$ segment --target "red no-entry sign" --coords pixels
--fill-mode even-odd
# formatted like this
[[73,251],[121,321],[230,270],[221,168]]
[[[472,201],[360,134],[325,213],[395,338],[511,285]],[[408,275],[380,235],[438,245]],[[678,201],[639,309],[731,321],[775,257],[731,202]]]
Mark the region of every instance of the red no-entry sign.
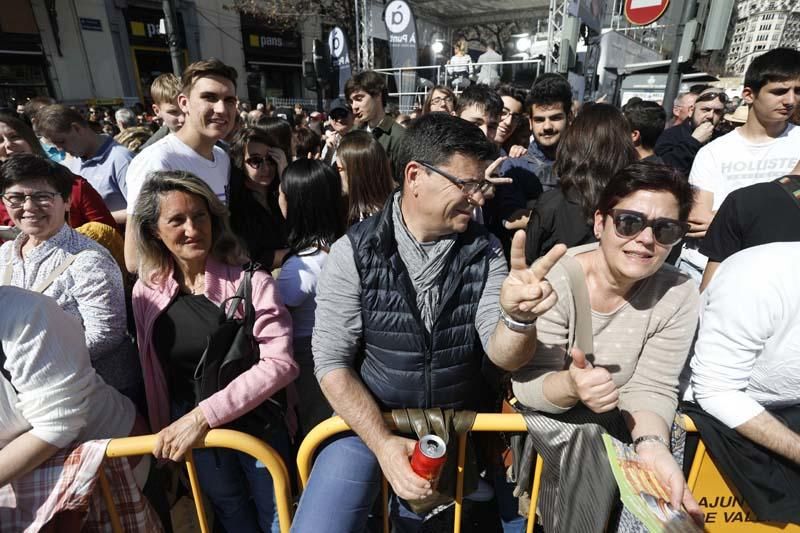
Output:
[[669,0],[625,0],[625,16],[632,24],[641,25],[646,25],[654,22],[660,18],[666,10],[669,4]]

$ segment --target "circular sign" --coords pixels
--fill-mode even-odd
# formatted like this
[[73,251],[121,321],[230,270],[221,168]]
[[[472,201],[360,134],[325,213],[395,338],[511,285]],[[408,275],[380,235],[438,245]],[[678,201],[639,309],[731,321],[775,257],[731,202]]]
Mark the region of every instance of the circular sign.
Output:
[[408,26],[411,19],[411,13],[408,4],[403,0],[394,0],[387,5],[384,16],[386,26],[391,33],[402,33]]
[[344,51],[344,45],[345,43],[343,31],[339,27],[335,27],[329,34],[329,48],[333,57],[336,58],[340,58]]
[[669,4],[669,0],[626,0],[624,10],[627,20],[633,24],[640,25],[645,25],[653,23],[663,15]]

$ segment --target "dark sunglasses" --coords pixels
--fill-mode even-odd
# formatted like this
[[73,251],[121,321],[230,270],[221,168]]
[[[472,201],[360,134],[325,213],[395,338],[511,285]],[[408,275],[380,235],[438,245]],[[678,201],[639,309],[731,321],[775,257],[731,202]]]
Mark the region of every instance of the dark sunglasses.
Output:
[[684,236],[689,228],[688,223],[678,221],[678,220],[667,218],[648,219],[645,214],[636,211],[617,209],[613,209],[608,213],[612,216],[615,231],[619,237],[630,238],[637,236],[647,227],[651,227],[656,241],[663,246],[672,246],[678,243]]
[[251,156],[245,160],[245,163],[254,169],[259,169],[263,164],[272,162],[271,158],[266,158],[259,156]]
[[710,92],[700,95],[696,100],[696,102],[702,102],[713,101],[719,99],[721,103],[725,104],[729,101],[726,93],[722,91],[717,92]]

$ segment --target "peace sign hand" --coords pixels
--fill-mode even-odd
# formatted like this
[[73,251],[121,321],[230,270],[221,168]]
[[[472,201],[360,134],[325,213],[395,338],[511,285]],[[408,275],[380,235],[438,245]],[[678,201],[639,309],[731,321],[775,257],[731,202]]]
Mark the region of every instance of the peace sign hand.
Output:
[[521,230],[515,233],[511,246],[510,261],[510,271],[501,288],[500,303],[503,310],[513,319],[520,322],[530,322],[542,315],[556,304],[558,296],[546,278],[547,274],[566,252],[567,248],[562,244],[556,245],[544,256],[535,261],[529,268],[526,264],[524,247],[525,243],[525,232]]

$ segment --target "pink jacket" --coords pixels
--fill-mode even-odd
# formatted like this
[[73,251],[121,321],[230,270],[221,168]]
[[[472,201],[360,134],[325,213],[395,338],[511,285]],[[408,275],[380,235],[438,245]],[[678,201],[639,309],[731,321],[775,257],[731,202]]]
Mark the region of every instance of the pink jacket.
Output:
[[[293,357],[291,317],[279,297],[276,281],[263,271],[256,271],[252,279],[252,297],[256,313],[254,335],[259,347],[261,361],[237,377],[226,387],[200,403],[200,407],[211,428],[219,427],[241,416],[292,382],[299,375],[299,368]],[[171,271],[163,284],[149,287],[139,279],[133,288],[133,307],[151,429],[156,433],[170,424],[170,400],[166,377],[153,344],[153,330],[156,319],[173,300],[180,288]],[[243,273],[241,267],[228,265],[209,257],[206,264],[205,283],[205,296],[218,305],[224,300],[235,295]],[[241,307],[236,313],[241,316]],[[206,332],[196,332],[202,336]]]

